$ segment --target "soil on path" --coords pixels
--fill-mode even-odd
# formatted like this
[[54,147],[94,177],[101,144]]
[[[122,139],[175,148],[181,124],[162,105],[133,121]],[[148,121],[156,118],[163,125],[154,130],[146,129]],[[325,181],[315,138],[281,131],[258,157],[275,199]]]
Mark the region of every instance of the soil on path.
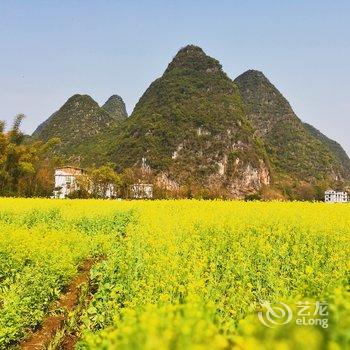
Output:
[[[62,294],[58,301],[53,305],[52,312],[56,309],[63,309],[66,311],[57,315],[48,316],[43,322],[40,328],[32,333],[29,337],[20,344],[20,348],[23,350],[40,350],[45,349],[50,342],[59,330],[63,328],[66,316],[71,311],[72,311],[79,301],[80,291],[80,286],[84,283],[88,283],[92,266],[96,263],[96,260],[86,260],[83,264],[78,274],[69,285],[66,293]],[[76,338],[72,337],[68,339],[64,339],[62,346],[63,349],[73,349],[76,342]]]

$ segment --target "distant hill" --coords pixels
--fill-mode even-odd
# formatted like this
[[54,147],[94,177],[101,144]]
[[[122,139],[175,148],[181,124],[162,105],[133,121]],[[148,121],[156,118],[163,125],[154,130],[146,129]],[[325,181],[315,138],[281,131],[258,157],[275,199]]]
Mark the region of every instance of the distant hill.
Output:
[[236,85],[227,77],[218,61],[206,55],[201,48],[189,45],[179,51],[160,78],[154,81],[139,100],[131,116],[124,122],[114,149],[109,155],[120,169],[138,164],[145,156],[151,168],[162,177],[165,183],[181,187],[191,186],[213,191],[224,191],[230,196],[239,196],[259,190],[263,184],[269,184],[269,166],[264,149],[258,137],[254,136],[254,130],[245,116],[243,103]]
[[322,142],[338,160],[342,165],[346,171],[349,177],[350,171],[350,159],[346,152],[345,151],[339,143],[331,139],[326,136],[313,126],[307,123],[304,123],[305,128],[316,138]]
[[34,131],[32,138],[46,141],[51,138],[56,137],[60,138],[61,144],[58,149],[58,153],[64,156],[68,161],[77,165],[85,165],[100,164],[108,160],[105,156],[108,146],[108,142],[121,120],[125,118],[123,111],[124,102],[120,101],[121,107],[117,108],[114,96],[106,104],[110,112],[100,107],[90,96],[76,94],[67,100],[67,101],[58,111],[54,113]]
[[284,175],[300,180],[312,182],[316,179],[329,179],[334,181],[346,178],[349,174],[346,162],[347,156],[340,146],[336,147],[331,140],[318,134],[300,120],[293,111],[289,103],[272,83],[260,71],[250,70],[241,75],[235,80],[245,104],[248,117],[251,122],[264,142],[271,164],[277,176]]
[[102,107],[105,110],[113,117],[117,120],[121,121],[125,120],[128,116],[126,109],[125,104],[122,98],[118,95],[112,95],[106,102]]

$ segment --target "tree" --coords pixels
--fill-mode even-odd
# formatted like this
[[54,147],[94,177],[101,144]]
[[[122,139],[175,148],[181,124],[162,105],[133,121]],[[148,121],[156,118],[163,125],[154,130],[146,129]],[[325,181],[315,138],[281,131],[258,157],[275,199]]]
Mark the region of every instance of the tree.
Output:
[[40,196],[47,195],[50,186],[50,193],[52,189],[51,182],[49,186],[49,177],[53,179],[53,158],[48,158],[48,152],[60,141],[57,139],[50,139],[47,143],[39,142],[29,142],[25,135],[20,130],[20,125],[25,115],[20,114],[15,117],[12,128],[6,133],[4,122],[0,122],[0,195],[5,196]]
[[68,197],[72,199],[75,198],[85,199],[92,198],[93,196],[93,184],[91,179],[88,174],[84,173],[84,174],[77,176],[76,180],[77,188],[76,190],[68,195]]
[[113,164],[109,163],[94,170],[91,173],[92,189],[94,197],[102,198],[109,197],[116,197],[120,190],[122,182],[121,176],[116,173],[113,168]]

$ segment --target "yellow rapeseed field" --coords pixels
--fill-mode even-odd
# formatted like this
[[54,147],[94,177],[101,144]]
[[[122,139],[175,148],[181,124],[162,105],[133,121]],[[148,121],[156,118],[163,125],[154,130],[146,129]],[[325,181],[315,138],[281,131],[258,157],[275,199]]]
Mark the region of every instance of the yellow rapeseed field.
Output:
[[[217,201],[119,201],[18,199],[0,199],[0,348],[7,349],[13,347],[43,320],[51,302],[56,299],[75,274],[80,263],[93,256],[104,256],[104,260],[96,264],[91,273],[93,287],[91,299],[79,317],[76,331],[80,338],[77,349],[333,349],[344,349],[350,346],[349,258],[350,254],[350,206],[319,203],[304,203]],[[279,307],[285,305],[285,315]]]

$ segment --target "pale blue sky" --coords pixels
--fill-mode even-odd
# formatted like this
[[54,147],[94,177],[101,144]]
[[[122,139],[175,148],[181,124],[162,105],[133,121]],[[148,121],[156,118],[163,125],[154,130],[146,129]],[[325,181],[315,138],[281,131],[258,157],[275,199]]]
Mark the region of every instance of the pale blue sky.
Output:
[[312,124],[342,144],[350,154],[349,122],[350,114],[350,2],[337,0],[271,1],[184,1],[70,1],[0,0],[0,119],[10,122],[15,114],[22,112],[27,115],[24,125],[25,131],[30,132],[64,103],[74,93],[87,93],[101,104],[111,95],[117,93],[124,98],[129,114],[144,91],[154,79],[160,76],[178,49],[190,43],[201,46],[208,54],[218,59],[229,76],[234,78],[247,69],[261,69],[287,98],[300,118]]

